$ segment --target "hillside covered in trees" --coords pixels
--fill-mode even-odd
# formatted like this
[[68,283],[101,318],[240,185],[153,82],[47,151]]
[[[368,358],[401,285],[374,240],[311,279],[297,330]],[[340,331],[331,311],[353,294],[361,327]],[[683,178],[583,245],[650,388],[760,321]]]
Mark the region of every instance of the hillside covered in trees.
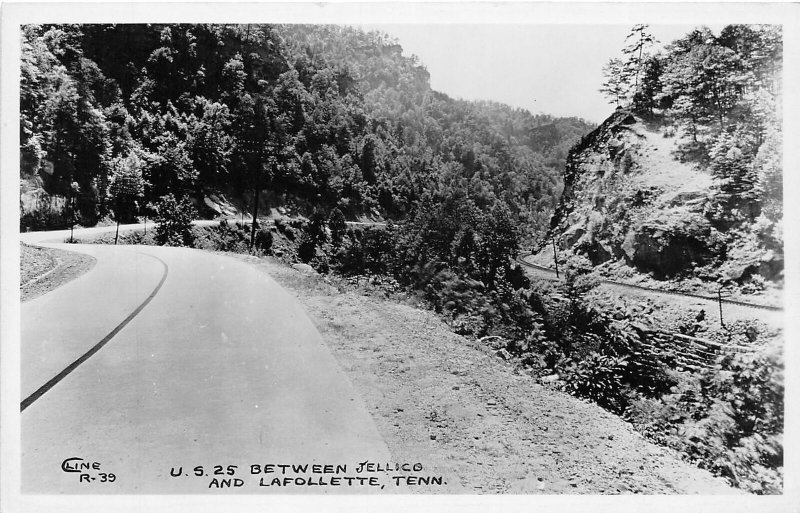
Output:
[[148,214],[146,207],[168,194],[189,198],[202,209],[207,196],[224,193],[238,205],[249,208],[255,187],[263,191],[262,206],[274,207],[286,202],[296,203],[304,213],[337,208],[348,217],[403,219],[421,199],[464,196],[484,212],[501,203],[530,235],[545,228],[562,188],[561,174],[569,147],[592,127],[581,120],[537,115],[496,103],[458,101],[430,89],[427,70],[414,58],[403,57],[401,47],[387,35],[336,26],[196,25],[63,25],[24,27],[21,92],[21,162],[23,185],[21,228],[61,227],[71,222],[72,201],[77,223],[91,225],[106,217],[132,218]]

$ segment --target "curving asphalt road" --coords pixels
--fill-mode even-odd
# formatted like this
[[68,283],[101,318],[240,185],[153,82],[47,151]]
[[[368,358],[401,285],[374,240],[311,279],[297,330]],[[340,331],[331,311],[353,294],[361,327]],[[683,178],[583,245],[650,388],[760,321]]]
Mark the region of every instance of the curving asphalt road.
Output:
[[[620,295],[647,298],[656,298],[662,301],[699,310],[704,308],[713,318],[717,318],[718,304],[716,299],[693,294],[659,290],[635,285],[603,280],[599,286],[605,289],[613,291]],[[761,321],[774,328],[782,328],[784,324],[784,312],[782,307],[765,306],[723,299],[723,306],[724,318],[728,320],[749,319]],[[555,280],[555,271],[551,269],[529,261],[530,254],[525,254],[515,260],[524,266],[528,275],[541,277],[548,280]]]
[[[256,486],[259,476],[250,475],[250,464],[353,464],[367,460],[387,463],[391,456],[362,402],[301,307],[282,287],[246,264],[223,256],[190,249],[140,246],[69,245],[42,241],[64,241],[63,232],[22,234],[21,241],[86,253],[98,259],[93,270],[57,289],[22,305],[21,375],[22,471],[23,493],[220,493],[208,487],[212,476],[193,476],[196,465],[211,475],[215,465],[237,465],[233,477],[243,478],[245,485],[235,490],[244,493],[281,492],[359,492],[354,488],[263,488]],[[79,483],[79,473],[63,472],[62,461],[74,457],[99,464],[100,470],[86,471],[97,480]],[[114,482],[101,482],[101,474],[115,474]],[[184,476],[172,477],[169,471],[180,468]]]

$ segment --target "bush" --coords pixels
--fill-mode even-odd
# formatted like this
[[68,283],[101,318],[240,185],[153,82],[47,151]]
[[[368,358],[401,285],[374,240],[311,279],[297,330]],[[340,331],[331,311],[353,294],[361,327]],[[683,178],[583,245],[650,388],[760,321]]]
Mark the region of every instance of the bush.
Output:
[[565,382],[565,389],[573,395],[589,399],[606,408],[618,413],[623,411],[626,403],[623,388],[622,378],[628,363],[626,358],[610,356],[596,352],[592,352],[587,356],[572,360],[563,368],[561,375]]
[[706,416],[690,427],[687,441],[691,453],[702,460],[711,468],[728,478],[736,485],[757,493],[782,493],[782,475],[780,468],[783,464],[782,436],[784,421],[784,399],[783,356],[780,347],[772,347],[762,353],[740,353],[720,357],[718,367],[704,373],[700,380],[704,406],[708,407]]
[[162,197],[155,207],[155,220],[158,224],[155,229],[155,238],[158,244],[170,246],[193,246],[194,236],[191,223],[198,213],[187,197],[183,197],[178,201],[170,194]]
[[319,210],[315,210],[311,216],[309,222],[305,225],[304,230],[308,235],[315,246],[319,246],[327,241],[327,235],[325,225],[326,220],[324,214]]
[[69,227],[68,213],[47,209],[40,209],[23,213],[20,217],[20,232],[43,230],[49,230]]
[[386,229],[372,228],[351,230],[348,235],[347,240],[337,252],[332,266],[338,273],[349,276],[364,274],[386,275],[394,271],[393,265],[396,241],[394,232]]
[[134,231],[121,237],[125,244],[136,245],[151,245],[154,243],[154,239],[153,235],[152,230],[146,234],[138,231]]
[[772,347],[761,353],[731,354],[720,357],[715,366],[699,375],[681,374],[671,392],[663,397],[659,404],[633,401],[628,413],[639,429],[682,453],[702,467],[727,478],[734,485],[751,493],[764,494],[782,493],[782,473],[783,457],[782,438],[784,419],[783,357],[780,348]]
[[347,229],[346,218],[339,208],[334,208],[331,212],[328,221],[331,237],[331,241],[334,247],[339,247],[343,242]]
[[265,253],[270,253],[274,241],[272,231],[267,228],[260,228],[256,233],[254,243],[256,248]]
[[299,242],[297,251],[298,257],[302,262],[307,263],[311,261],[316,255],[316,246],[314,241],[310,235],[306,232],[302,232],[299,238]]

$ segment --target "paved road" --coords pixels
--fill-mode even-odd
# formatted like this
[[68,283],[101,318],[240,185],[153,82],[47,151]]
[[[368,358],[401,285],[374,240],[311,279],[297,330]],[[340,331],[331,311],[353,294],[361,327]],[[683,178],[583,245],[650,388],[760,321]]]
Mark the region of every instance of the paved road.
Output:
[[[718,320],[719,310],[718,302],[713,299],[709,299],[693,296],[676,294],[650,289],[638,288],[605,281],[598,286],[622,296],[656,299],[667,304],[689,308],[697,311],[701,309],[705,310],[709,318]],[[723,317],[726,321],[737,320],[758,320],[773,328],[778,329],[784,327],[785,319],[783,310],[768,310],[744,306],[732,303],[723,303]],[[526,266],[524,271],[530,275],[555,280],[555,271],[543,267],[528,260],[528,256],[519,257],[522,262],[535,265],[535,267]]]
[[[171,493],[220,492],[207,487],[212,477],[193,477],[193,468],[201,464],[209,474],[215,465],[239,465],[234,474],[244,480],[243,493],[336,491],[354,494],[354,488],[258,488],[258,477],[250,475],[249,465],[273,463],[324,463],[352,465],[365,460],[388,462],[391,457],[364,405],[299,304],[272,280],[243,263],[218,255],[182,248],[38,243],[93,255],[98,262],[90,272],[49,293],[22,305],[21,382],[22,390],[22,493]],[[96,481],[79,484],[79,474],[61,471],[62,460],[73,457],[100,463],[101,471],[89,471]],[[63,240],[62,235],[22,234],[23,241]],[[115,473],[116,481],[101,483],[100,473]],[[170,469],[181,467],[188,476],[170,477]],[[138,315],[129,316],[145,303]]]

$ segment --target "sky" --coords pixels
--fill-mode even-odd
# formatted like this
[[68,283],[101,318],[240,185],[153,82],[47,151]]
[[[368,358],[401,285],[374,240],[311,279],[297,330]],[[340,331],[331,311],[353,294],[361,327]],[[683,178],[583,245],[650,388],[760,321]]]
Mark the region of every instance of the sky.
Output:
[[[492,100],[527,109],[533,113],[543,113],[558,116],[576,116],[598,124],[611,114],[614,108],[598,90],[603,82],[602,68],[610,58],[619,57],[632,25],[456,25],[398,24],[394,25],[360,25],[364,30],[380,30],[397,38],[404,49],[404,55],[416,54],[430,73],[431,87],[452,97],[470,100]],[[694,25],[650,25],[649,30],[663,46],[692,30]],[[723,26],[711,25],[717,34]]]

